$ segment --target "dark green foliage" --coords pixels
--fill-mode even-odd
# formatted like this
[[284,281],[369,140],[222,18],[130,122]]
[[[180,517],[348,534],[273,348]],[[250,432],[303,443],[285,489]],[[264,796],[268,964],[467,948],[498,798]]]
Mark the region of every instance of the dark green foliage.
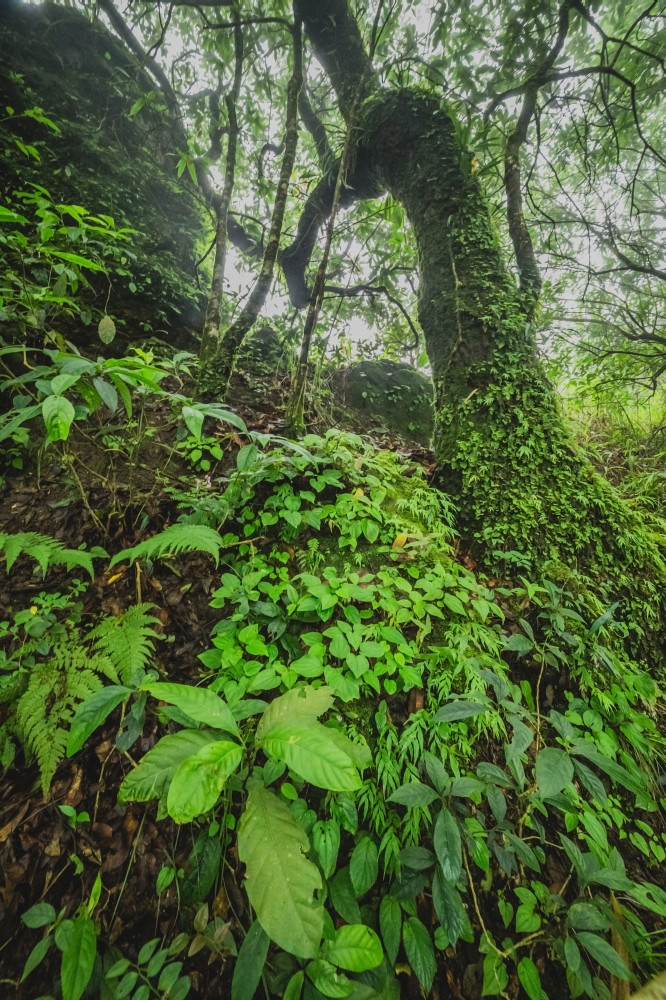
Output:
[[[154,329],[166,325],[196,325],[201,298],[195,282],[196,247],[203,231],[203,217],[187,174],[179,181],[176,175],[176,129],[162,98],[134,60],[100,23],[93,25],[77,11],[54,5],[33,6],[18,4],[0,10],[0,39],[4,55],[0,78],[0,106],[10,108],[1,126],[4,148],[0,195],[7,200],[17,188],[39,183],[59,203],[93,206],[96,213],[113,217],[117,226],[131,225],[138,233],[127,250],[125,277],[118,276],[111,287],[104,279],[94,281],[89,303],[126,320],[130,337],[135,336],[137,322]],[[41,109],[55,124],[57,131],[42,124],[33,109]]]

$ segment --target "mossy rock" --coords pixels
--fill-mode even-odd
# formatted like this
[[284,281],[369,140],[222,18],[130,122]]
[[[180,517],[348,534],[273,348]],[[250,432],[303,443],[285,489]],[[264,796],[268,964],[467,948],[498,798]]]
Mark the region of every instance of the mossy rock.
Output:
[[370,419],[377,426],[383,426],[409,440],[429,445],[433,431],[433,393],[431,380],[407,364],[383,359],[361,361],[338,372],[334,380],[334,387],[343,406]]
[[[91,305],[124,320],[128,339],[142,338],[141,322],[166,332],[199,325],[205,300],[196,282],[196,263],[207,224],[204,206],[186,171],[180,181],[177,176],[178,127],[152,81],[121,43],[99,23],[94,24],[78,11],[50,3],[39,6],[17,3],[0,5],[0,107],[13,109],[0,126],[1,158],[0,200],[4,203],[13,191],[38,184],[47,190],[55,203],[82,205],[91,214],[112,216],[116,225],[139,230],[129,247],[126,277],[114,277],[110,293],[107,278],[92,283]],[[57,134],[24,113],[38,106],[60,129]],[[35,147],[40,159],[21,152],[16,140]],[[152,91],[153,98],[137,111],[132,105]]]

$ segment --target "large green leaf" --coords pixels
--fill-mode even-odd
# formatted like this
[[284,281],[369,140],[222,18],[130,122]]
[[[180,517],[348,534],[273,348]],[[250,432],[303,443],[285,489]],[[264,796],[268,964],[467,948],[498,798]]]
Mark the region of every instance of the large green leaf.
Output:
[[63,922],[56,933],[56,944],[62,950],[61,981],[63,1000],[80,1000],[92,974],[96,953],[96,925],[88,916],[80,915],[76,919]]
[[169,813],[176,822],[181,823],[191,822],[195,818],[211,809],[216,803],[229,775],[237,768],[242,758],[241,748],[236,744],[229,741],[218,741],[204,746],[195,754],[185,759],[176,770],[169,787],[167,798],[167,808]]
[[146,690],[156,698],[170,704],[174,704],[194,720],[238,736],[238,727],[229,707],[218,695],[208,689],[189,685],[164,682],[147,682],[141,685],[141,690]]
[[362,972],[376,967],[383,961],[383,954],[380,941],[376,933],[369,927],[363,924],[341,926],[336,932],[335,940],[325,942],[321,952],[330,962],[339,967],[352,972]]
[[75,410],[73,404],[66,398],[62,396],[50,395],[42,402],[42,414],[49,439],[53,441],[64,440],[68,438],[70,428],[75,416]]
[[370,837],[363,837],[355,847],[350,858],[350,877],[357,899],[364,895],[375,884],[378,874],[378,853],[376,845]]
[[160,798],[166,791],[177,769],[185,759],[195,754],[203,747],[212,742],[217,741],[217,734],[199,730],[184,730],[163,737],[158,744],[143,757],[138,766],[125,777],[119,789],[118,798],[119,802],[132,801],[147,801],[154,798]]
[[547,798],[557,794],[570,784],[574,776],[574,770],[573,763],[568,753],[561,749],[552,747],[545,747],[536,756],[535,773],[539,792],[542,798]]
[[395,802],[408,807],[421,807],[428,806],[439,797],[435,790],[417,779],[416,779],[401,786],[393,792],[387,801]]
[[586,931],[580,931],[575,934],[578,941],[592,957],[596,961],[613,976],[625,980],[632,980],[632,974],[619,954],[606,939],[597,934]]
[[310,845],[304,830],[294,819],[285,803],[258,782],[250,782],[247,804],[240,821],[238,835],[238,854],[246,869],[245,887],[250,901],[264,930],[279,947],[301,958],[313,958],[318,951],[323,931],[324,908],[314,900],[314,893],[323,886],[317,867],[305,857]]
[[402,913],[400,905],[393,897],[386,895],[382,900],[380,906],[379,919],[381,934],[388,959],[391,966],[395,964],[400,945],[402,925]]
[[436,970],[436,962],[433,944],[429,932],[422,922],[416,917],[409,917],[403,926],[403,942],[408,960],[424,992],[428,993],[432,986]]
[[461,874],[462,868],[462,848],[460,830],[457,822],[447,808],[441,808],[436,820],[433,837],[434,849],[441,867],[442,874],[446,881],[455,883]]
[[331,739],[327,728],[315,721],[306,720],[298,722],[287,722],[264,731],[260,745],[268,755],[283,761],[302,778],[319,787],[334,791],[349,791],[359,789],[362,784],[359,774],[349,756]]
[[260,981],[269,948],[270,939],[256,919],[252,924],[244,939],[235,964],[231,988],[231,1000],[252,1000]]
[[334,702],[333,693],[329,687],[323,686],[319,688],[306,687],[294,688],[272,701],[264,713],[257,728],[256,735],[257,741],[261,741],[268,731],[275,727],[287,722],[296,722],[310,719],[314,721],[325,712],[331,708]]
[[132,689],[121,686],[114,685],[101,688],[95,692],[78,707],[72,723],[67,746],[67,756],[71,756],[79,750],[92,733],[124,699],[132,695]]

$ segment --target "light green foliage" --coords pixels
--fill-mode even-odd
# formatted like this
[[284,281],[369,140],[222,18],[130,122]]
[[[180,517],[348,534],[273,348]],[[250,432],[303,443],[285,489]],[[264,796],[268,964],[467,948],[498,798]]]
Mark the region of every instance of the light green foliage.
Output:
[[81,549],[77,550],[67,549],[58,539],[32,532],[14,534],[0,533],[0,547],[5,557],[5,569],[8,574],[20,554],[26,554],[36,561],[43,575],[45,575],[49,567],[55,565],[64,565],[68,571],[79,567],[87,571],[94,578],[93,558],[109,557],[103,548],[96,546],[90,550]]
[[137,680],[150,664],[159,635],[157,631],[158,621],[151,611],[155,605],[144,603],[130,606],[127,610],[116,616],[107,616],[93,629],[87,635],[87,641],[92,642],[95,653],[107,656],[111,661],[122,684],[138,683]]
[[204,551],[211,555],[217,564],[221,542],[218,533],[203,525],[186,525],[177,524],[169,527],[151,538],[139,543],[135,546],[117,553],[110,562],[111,567],[128,559],[132,562],[138,559],[154,559],[175,556],[183,552]]
[[46,795],[57,766],[64,755],[67,742],[67,731],[73,718],[76,707],[101,687],[100,673],[115,681],[116,676],[111,663],[103,656],[91,656],[89,651],[74,638],[55,644],[48,657],[31,668],[25,691],[16,702],[12,728],[28,754],[36,759],[40,770],[42,791]]

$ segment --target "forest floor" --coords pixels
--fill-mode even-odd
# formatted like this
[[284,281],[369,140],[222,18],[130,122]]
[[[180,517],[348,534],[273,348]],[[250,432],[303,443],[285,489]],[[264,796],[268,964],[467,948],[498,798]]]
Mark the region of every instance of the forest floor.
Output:
[[[152,715],[129,753],[120,753],[115,745],[119,713],[118,709],[73,758],[60,764],[47,797],[41,793],[37,766],[24,764],[21,752],[0,778],[0,996],[29,1000],[56,993],[59,955],[54,948],[23,983],[20,976],[38,937],[21,924],[21,914],[46,898],[58,911],[72,912],[87,899],[98,873],[105,889],[95,917],[110,954],[134,957],[140,945],[155,938],[170,940],[181,934],[181,957],[193,983],[190,995],[204,1000],[227,1000],[234,963],[227,935],[247,924],[240,863],[234,850],[228,851],[220,874],[219,844],[206,828],[180,827],[167,817],[157,822],[155,803],[118,805],[116,793],[133,763],[153,747],[165,730]],[[11,470],[5,475],[0,513],[0,532],[35,532],[53,536],[69,548],[101,545],[112,555],[175,522],[179,510],[168,489],[215,478],[233,466],[242,440],[233,432],[218,435],[224,457],[207,472],[195,471],[175,448],[175,422],[167,402],[151,397],[134,423],[134,440],[113,441],[128,429],[102,425],[97,436],[75,430],[65,451],[53,446],[42,453],[39,468]],[[134,603],[149,602],[155,606],[164,638],[157,649],[157,667],[172,682],[198,684],[202,667],[197,657],[210,646],[210,629],[218,617],[208,603],[218,582],[210,558],[196,553],[179,557],[177,566],[160,560],[147,572],[138,564],[121,564],[99,574],[81,595],[83,624],[96,622],[102,614],[117,615]],[[282,434],[282,385],[262,378],[260,391],[243,375],[236,378],[229,402],[251,431]],[[475,949],[463,943],[449,955],[445,976],[449,994],[459,1000],[477,1000],[481,995],[484,962]],[[45,587],[43,577],[31,561],[22,557],[9,575],[0,576],[0,604],[6,614],[30,607]],[[434,467],[430,451],[378,435],[377,445],[398,452],[430,473]],[[625,859],[636,880],[646,879],[666,887],[666,871],[641,870],[641,855],[631,849]],[[49,593],[65,592],[72,580],[57,565],[48,571]],[[404,997],[420,997],[418,982],[407,970],[402,977]],[[158,877],[169,868],[180,875],[157,895]],[[518,993],[517,981],[508,988],[512,996]]]
[[[128,755],[115,749],[118,709],[74,758],[60,765],[46,797],[41,792],[37,765],[24,763],[22,753],[0,777],[0,995],[28,1000],[53,993],[59,955],[55,951],[21,984],[20,978],[36,937],[21,924],[21,913],[46,898],[59,911],[73,912],[87,898],[98,871],[105,889],[103,905],[96,913],[105,942],[125,956],[139,943],[186,933],[187,970],[193,980],[191,995],[204,1000],[228,996],[231,981],[226,938],[202,940],[195,917],[213,882],[219,885],[207,915],[223,928],[246,917],[237,857],[228,853],[222,881],[218,882],[218,857],[201,836],[196,841],[167,817],[157,824],[155,803],[117,805],[118,788],[133,762],[154,746],[164,729],[152,718]],[[175,426],[168,403],[150,398],[141,415],[131,459],[101,443],[102,433],[118,433],[112,425],[101,426],[96,440],[75,430],[67,445],[67,462],[54,446],[42,454],[39,467],[6,473],[0,509],[0,533],[35,532],[56,538],[70,549],[100,545],[113,555],[174,522],[179,512],[167,489],[217,477],[234,464],[241,441],[235,433],[218,435],[225,455],[207,474],[194,472],[175,448]],[[177,568],[157,561],[148,576],[138,564],[121,565],[98,575],[82,595],[82,621],[93,623],[103,614],[117,615],[134,603],[154,603],[165,640],[157,649],[159,672],[173,682],[198,684],[202,666],[196,657],[210,646],[210,629],[218,617],[209,606],[210,593],[216,584],[211,559],[197,553],[179,557]],[[250,430],[279,435],[284,431],[280,380],[261,378],[261,387],[243,374],[236,376],[228,402]],[[30,607],[46,584],[32,561],[21,557],[10,575],[0,575],[0,607],[9,612]],[[378,434],[377,446],[398,451],[432,470],[432,457],[428,450]],[[56,565],[48,571],[49,593],[66,592],[70,574]],[[182,870],[177,892],[173,884],[158,896],[155,883],[162,868]],[[90,818],[71,826],[71,809]]]

